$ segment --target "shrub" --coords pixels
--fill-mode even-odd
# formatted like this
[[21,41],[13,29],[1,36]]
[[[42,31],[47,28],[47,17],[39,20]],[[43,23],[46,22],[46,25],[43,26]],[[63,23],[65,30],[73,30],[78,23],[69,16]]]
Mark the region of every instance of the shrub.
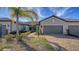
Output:
[[23,37],[19,35],[20,36],[16,36],[16,38],[19,42],[20,39],[21,41]]
[[13,38],[15,38],[15,35],[9,34],[4,37],[7,41],[13,41]]
[[11,34],[16,34],[16,31],[12,31],[12,32],[9,33]]
[[24,32],[26,33],[21,33],[21,36],[25,36],[24,37],[28,35],[29,34],[31,33],[29,32]]
[[2,46],[4,47],[0,48],[0,51],[8,51],[13,50],[13,47],[8,45],[5,45],[7,46]]
[[[18,32],[21,34],[22,33],[28,32],[26,31],[22,30]],[[12,32],[9,33],[11,34],[16,34],[16,31],[12,31]]]
[[26,33],[21,33],[20,35],[16,37],[18,40],[21,40],[22,38],[26,38],[28,34],[32,33],[30,32],[24,32]]
[[26,31],[19,31],[20,35],[22,33],[28,32]]

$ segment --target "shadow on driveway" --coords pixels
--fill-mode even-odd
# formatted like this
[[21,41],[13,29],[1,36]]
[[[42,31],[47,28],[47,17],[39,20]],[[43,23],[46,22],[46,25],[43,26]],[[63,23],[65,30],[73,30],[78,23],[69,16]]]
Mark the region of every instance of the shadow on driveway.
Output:
[[47,36],[51,36],[62,39],[75,39],[79,40],[79,38],[77,37],[67,35],[59,34],[52,34],[54,35],[49,35]]

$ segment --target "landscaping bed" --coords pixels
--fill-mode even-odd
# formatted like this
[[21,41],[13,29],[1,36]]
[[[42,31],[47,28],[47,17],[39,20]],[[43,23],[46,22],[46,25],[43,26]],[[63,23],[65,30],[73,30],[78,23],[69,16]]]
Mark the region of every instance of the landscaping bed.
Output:
[[48,42],[44,37],[33,37],[35,38],[31,38],[31,39],[27,41],[27,44],[31,46],[33,48],[38,51],[54,51],[55,50]]
[[0,38],[0,51],[20,51],[20,50],[24,51],[25,49],[25,47],[20,43],[19,42],[20,39],[25,38],[26,38],[29,33],[30,35],[30,32],[24,32],[26,33],[22,33],[18,36],[17,36],[13,34],[9,34],[4,36],[5,37]]
[[59,47],[54,44],[50,44],[50,42],[48,42],[48,41],[45,37],[38,35],[40,36],[36,35],[34,37],[30,36],[32,37],[28,37],[29,34],[33,35],[32,34],[31,32],[24,32],[26,33],[22,33],[18,36],[11,34],[7,35],[2,38],[1,37],[0,44],[0,50],[3,51],[59,51]]

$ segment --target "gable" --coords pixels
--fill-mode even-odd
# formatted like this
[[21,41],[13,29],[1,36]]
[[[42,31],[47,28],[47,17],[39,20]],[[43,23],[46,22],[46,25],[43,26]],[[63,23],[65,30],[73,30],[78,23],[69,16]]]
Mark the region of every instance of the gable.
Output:
[[41,22],[42,25],[62,25],[66,23],[66,22],[59,18],[55,17],[51,17]]

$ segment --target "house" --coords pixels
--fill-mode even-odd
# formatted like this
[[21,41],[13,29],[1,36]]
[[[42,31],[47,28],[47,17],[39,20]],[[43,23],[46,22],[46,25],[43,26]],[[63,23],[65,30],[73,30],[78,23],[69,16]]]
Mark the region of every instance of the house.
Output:
[[54,16],[51,16],[41,21],[40,22],[40,28],[42,25],[42,30],[43,34],[51,35],[52,34],[72,34],[79,35],[79,20],[77,19],[63,19],[59,17],[52,15]]
[[11,31],[11,20],[7,18],[0,18],[0,37],[2,37],[7,34]]
[[[11,19],[7,18],[0,18],[0,30],[3,30],[1,31],[0,31],[0,35],[3,35],[1,34],[5,32],[7,34],[11,32],[12,31],[16,31],[16,23],[15,21],[13,25]],[[23,30],[29,31],[29,27],[30,25],[23,23],[19,23],[19,30],[25,29]]]
[[35,32],[36,30],[36,24],[37,26],[36,22],[33,22],[33,25],[32,22],[26,22],[22,23],[21,21],[20,25],[25,26],[28,28],[25,30]]
[[[0,18],[0,25],[5,27],[5,28],[8,34],[11,30],[11,20],[8,18]],[[1,28],[0,27],[0,29],[1,29]]]

